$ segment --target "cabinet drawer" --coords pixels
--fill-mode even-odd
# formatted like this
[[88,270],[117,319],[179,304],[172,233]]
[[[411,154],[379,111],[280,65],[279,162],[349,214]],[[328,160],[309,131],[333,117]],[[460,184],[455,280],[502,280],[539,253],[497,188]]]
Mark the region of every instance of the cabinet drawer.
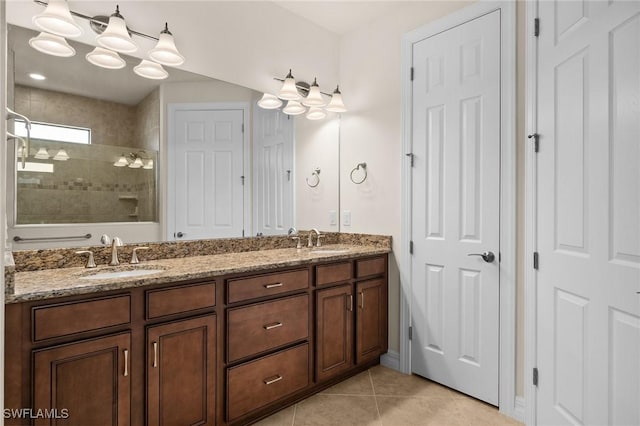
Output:
[[316,266],[316,285],[319,286],[339,282],[348,281],[352,275],[352,262],[342,262],[333,264]]
[[309,274],[307,269],[294,271],[262,275],[249,278],[236,279],[227,281],[227,295],[228,303],[233,303],[292,291],[309,288]]
[[113,326],[129,324],[130,320],[130,295],[118,296],[52,305],[40,306],[32,308],[33,328],[33,340],[37,341],[100,329]]
[[378,258],[360,260],[356,261],[356,277],[359,278],[377,275],[382,275],[385,271],[385,266],[386,262],[384,257],[376,257]]
[[231,421],[243,415],[304,388],[309,384],[309,348],[307,343],[248,363],[227,369],[227,420]]
[[227,347],[227,359],[229,363],[236,360],[309,337],[309,299],[307,294],[239,308],[229,309],[227,313],[228,340]]
[[215,283],[206,283],[202,284],[174,287],[163,289],[147,291],[146,295],[147,301],[147,319],[151,319],[174,314],[191,311],[199,309],[214,307],[216,302],[215,287]]

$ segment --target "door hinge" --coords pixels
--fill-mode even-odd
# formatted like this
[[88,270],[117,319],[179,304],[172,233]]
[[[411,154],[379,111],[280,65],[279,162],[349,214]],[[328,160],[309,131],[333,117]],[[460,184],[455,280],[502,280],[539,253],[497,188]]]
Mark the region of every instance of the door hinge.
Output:
[[534,386],[538,386],[539,376],[538,368],[533,368],[532,380]]
[[406,156],[410,158],[410,167],[414,167],[414,161],[415,155],[412,153],[407,153]]
[[412,340],[412,326],[410,326],[409,329],[408,334],[409,340]]
[[411,67],[410,72],[410,80],[413,81],[414,79],[414,69],[415,68]]
[[410,241],[409,244],[409,250],[410,254],[413,254],[414,250],[414,246],[413,241]]
[[537,152],[538,154],[540,145],[539,142],[539,134],[535,133],[534,134],[528,135],[528,139],[533,139],[534,141],[534,150],[536,154]]
[[241,177],[241,185],[244,186],[245,184],[245,176],[241,176],[240,179]]
[[536,270],[540,269],[539,268],[539,254],[538,252],[534,252],[533,255],[533,268]]
[[535,37],[539,37],[540,33],[540,20],[539,18],[535,18],[534,21],[534,35]]
[[242,123],[241,128],[242,133],[246,132],[245,131],[245,127],[244,123]]
[[245,237],[245,231],[243,228],[242,233],[242,237]]

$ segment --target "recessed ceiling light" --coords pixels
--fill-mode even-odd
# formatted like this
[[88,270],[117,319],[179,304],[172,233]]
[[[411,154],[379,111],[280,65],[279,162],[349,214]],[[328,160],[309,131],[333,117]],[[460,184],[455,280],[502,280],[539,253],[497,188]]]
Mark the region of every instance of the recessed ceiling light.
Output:
[[29,73],[28,75],[31,79],[38,80],[44,80],[47,78],[43,75],[38,73]]

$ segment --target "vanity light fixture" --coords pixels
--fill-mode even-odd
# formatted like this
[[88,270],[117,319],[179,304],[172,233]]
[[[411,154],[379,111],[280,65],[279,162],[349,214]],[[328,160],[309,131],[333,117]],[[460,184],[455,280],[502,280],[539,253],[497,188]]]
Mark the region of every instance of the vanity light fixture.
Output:
[[168,72],[159,64],[155,62],[149,60],[143,59],[140,64],[134,67],[134,72],[138,75],[145,78],[157,80],[164,79],[168,77]]
[[154,48],[149,51],[148,55],[150,59],[160,64],[171,66],[178,66],[184,63],[184,58],[178,51],[175,45],[175,42],[172,33],[169,31],[167,22],[165,25],[165,29],[160,33],[158,42]]
[[53,160],[62,161],[66,161],[70,158],[65,149],[59,149],[59,150],[55,155],[53,158]]
[[290,69],[287,75],[284,80],[283,85],[278,95],[279,98],[285,100],[297,100],[301,98],[301,96],[297,89],[295,80]]
[[115,52],[126,53],[135,52],[138,48],[131,35],[135,35],[156,41],[155,47],[148,52],[148,59],[143,60],[134,70],[140,76],[152,79],[164,79],[169,75],[160,64],[171,66],[178,66],[184,63],[185,59],[177,49],[173,35],[169,30],[167,22],[157,38],[153,36],[139,32],[127,27],[126,23],[117,6],[115,12],[109,17],[101,15],[92,17],[70,10],[66,0],[51,0],[47,3],[41,0],[32,0],[36,3],[46,7],[45,11],[33,17],[33,23],[45,31],[30,40],[29,44],[38,51],[55,56],[68,57],[75,55],[75,49],[68,44],[64,37],[76,37],[82,34],[82,29],[72,17],[78,17],[88,21],[92,30],[98,34],[96,41],[100,46],[86,56],[87,60],[94,65],[109,69],[119,69],[126,66],[126,61]]
[[117,161],[113,163],[114,166],[119,167],[124,167],[129,165],[129,163],[123,153],[118,159]]
[[120,57],[117,52],[113,51],[100,47],[95,47],[94,50],[86,54],[85,59],[94,65],[104,68],[111,69],[119,69],[124,68],[126,64],[125,60]]
[[41,13],[33,17],[32,21],[36,26],[42,30],[55,35],[63,37],[77,37],[81,35],[83,31],[73,18],[66,0],[49,0],[45,10]]
[[48,152],[46,148],[44,147],[40,147],[34,157],[34,158],[39,159],[49,159],[50,157]]
[[144,163],[143,169],[153,169],[153,164],[154,166],[153,159],[147,159],[149,160],[145,160]]
[[311,107],[306,115],[306,118],[310,120],[320,120],[325,118],[327,114],[326,113],[322,108],[318,107]]
[[29,40],[29,45],[33,48],[43,53],[59,57],[71,57],[75,55],[75,49],[67,43],[66,39],[62,37],[44,32],[41,32],[38,36],[34,37]]
[[114,13],[110,17],[107,27],[102,34],[98,35],[96,38],[97,43],[101,46],[120,53],[131,53],[137,51],[137,46],[133,41],[129,33],[123,16],[119,12],[119,6],[117,5]]
[[136,157],[134,161],[131,163],[130,163],[128,167],[131,168],[140,168],[144,166],[144,165],[141,158],[140,157]]
[[317,107],[326,105],[326,103],[322,97],[319,86],[318,86],[316,77],[314,81],[310,88],[307,97],[302,100],[302,104],[306,106],[313,107]]
[[258,106],[264,109],[276,109],[282,106],[283,102],[279,98],[272,94],[264,93],[262,97],[258,102]]
[[294,100],[289,100],[286,105],[283,109],[282,111],[286,114],[291,115],[298,115],[302,114],[306,112],[306,108],[299,102]]
[[347,111],[342,99],[342,95],[339,89],[338,85],[332,95],[331,99],[329,103],[325,108],[327,111],[331,112],[342,113]]
[[[282,104],[282,100],[288,100],[287,104],[282,110],[283,113],[290,115],[299,115],[307,112],[306,117],[311,120],[319,120],[325,118],[328,112],[342,113],[347,111],[342,99],[342,95],[338,85],[332,94],[326,93],[321,91],[316,77],[311,86],[304,82],[296,82],[290,69],[285,79],[275,78],[274,79],[284,83],[277,97],[268,93],[264,93],[262,97],[256,104],[263,109],[278,109]],[[328,105],[323,95],[331,98]],[[309,107],[308,112],[306,107]]]

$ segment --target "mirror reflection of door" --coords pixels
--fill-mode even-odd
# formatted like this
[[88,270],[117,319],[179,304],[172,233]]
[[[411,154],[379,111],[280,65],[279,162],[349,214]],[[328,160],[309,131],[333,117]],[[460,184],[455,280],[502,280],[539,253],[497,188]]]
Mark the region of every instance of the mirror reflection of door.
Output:
[[245,186],[244,159],[245,149],[244,124],[245,110],[241,108],[231,108],[216,104],[196,106],[174,106],[172,117],[173,131],[169,131],[169,175],[174,185],[174,218],[169,224],[169,238],[182,239],[201,239],[244,236],[244,202]]
[[257,107],[254,110],[253,157],[253,169],[254,177],[253,192],[254,232],[260,235],[276,235],[286,233],[289,228],[294,226],[293,203],[294,188],[293,151],[293,118],[278,110],[267,110]]

